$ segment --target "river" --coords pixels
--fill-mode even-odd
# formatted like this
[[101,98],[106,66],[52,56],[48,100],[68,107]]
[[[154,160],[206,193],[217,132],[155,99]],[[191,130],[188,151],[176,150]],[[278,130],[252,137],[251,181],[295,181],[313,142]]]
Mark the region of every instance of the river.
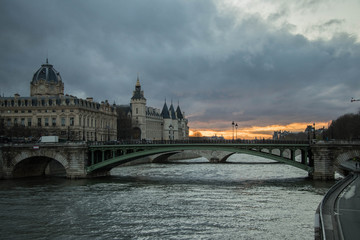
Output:
[[94,179],[72,180],[60,178],[34,178],[0,181],[0,219],[1,239],[224,239],[314,239],[314,215],[317,207],[326,192],[335,182],[313,181],[307,178],[307,172],[287,165],[280,164],[261,158],[247,155],[237,154],[229,158],[229,163],[221,164],[211,164],[202,158],[163,164],[146,164],[113,169],[110,177]]

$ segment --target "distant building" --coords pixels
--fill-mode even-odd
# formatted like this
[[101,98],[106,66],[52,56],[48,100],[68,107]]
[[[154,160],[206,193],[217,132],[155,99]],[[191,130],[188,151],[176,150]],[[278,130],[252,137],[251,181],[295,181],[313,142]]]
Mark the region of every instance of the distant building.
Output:
[[283,139],[290,134],[292,133],[288,131],[274,131],[273,136],[273,140],[278,140]]
[[146,105],[146,98],[144,97],[144,93],[141,89],[139,78],[137,80],[130,103],[130,105],[124,106],[125,105],[117,106],[118,112],[118,138],[121,139],[158,140],[186,140],[189,136],[188,120],[184,117],[185,115],[181,110],[179,105],[176,110],[171,102],[169,109],[165,100],[162,110],[152,107]]
[[74,96],[64,95],[64,84],[60,75],[46,59],[46,64],[43,64],[35,73],[30,84],[30,97],[21,97],[18,93],[11,97],[0,97],[0,121],[1,125],[8,129],[14,127],[19,126],[37,130],[42,135],[58,135],[60,139],[94,141],[116,140],[116,127],[117,129],[115,107],[111,105],[107,101],[99,103],[93,101],[93,98],[81,99]]

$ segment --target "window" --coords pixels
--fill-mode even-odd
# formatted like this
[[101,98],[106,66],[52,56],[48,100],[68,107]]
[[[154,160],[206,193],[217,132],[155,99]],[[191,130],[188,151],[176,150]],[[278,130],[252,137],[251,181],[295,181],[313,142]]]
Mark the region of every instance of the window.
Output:
[[61,126],[65,126],[65,118],[61,118]]
[[41,127],[42,123],[41,122],[41,118],[38,118],[38,125],[37,123],[38,127]]
[[25,118],[21,118],[21,125],[24,126],[25,126]]
[[45,126],[49,126],[49,118],[45,118]]
[[14,125],[17,125],[18,123],[18,119],[16,117],[14,120]]
[[138,114],[138,108],[136,108],[136,114]]
[[9,117],[7,120],[7,126],[11,126],[11,119]]
[[30,128],[32,124],[32,118],[28,118],[28,124],[27,124]]
[[70,120],[70,126],[74,126],[74,117],[71,117]]
[[52,118],[52,126],[55,127],[56,125],[56,118]]

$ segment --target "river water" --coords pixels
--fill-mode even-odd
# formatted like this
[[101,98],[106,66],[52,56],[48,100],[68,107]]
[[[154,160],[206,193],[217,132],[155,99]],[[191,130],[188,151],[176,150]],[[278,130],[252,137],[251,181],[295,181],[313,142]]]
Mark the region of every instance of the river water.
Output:
[[314,215],[317,207],[326,192],[334,183],[309,180],[305,171],[289,166],[272,162],[262,158],[240,154],[231,156],[226,164],[211,164],[202,158],[174,163],[137,165],[113,169],[110,177],[96,179],[70,180],[59,178],[37,178],[0,181],[0,227],[1,239],[224,239],[314,239]]

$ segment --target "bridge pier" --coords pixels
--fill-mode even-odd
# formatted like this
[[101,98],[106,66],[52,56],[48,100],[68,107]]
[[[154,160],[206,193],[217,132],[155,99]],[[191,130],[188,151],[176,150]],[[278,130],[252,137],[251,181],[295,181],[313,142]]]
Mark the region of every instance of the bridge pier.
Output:
[[335,171],[336,171],[345,176],[348,173],[341,171],[341,167],[339,167],[342,163],[352,159],[360,157],[360,142],[349,142],[341,141],[335,142],[320,142],[311,145],[311,152],[313,156],[308,158],[313,162],[309,162],[314,166],[313,178],[323,180],[333,180],[335,177]]
[[313,157],[314,167],[314,171],[312,174],[312,178],[316,180],[334,180],[335,176],[334,161],[334,155],[332,150],[325,146],[321,145],[322,146],[315,144],[311,147]]

